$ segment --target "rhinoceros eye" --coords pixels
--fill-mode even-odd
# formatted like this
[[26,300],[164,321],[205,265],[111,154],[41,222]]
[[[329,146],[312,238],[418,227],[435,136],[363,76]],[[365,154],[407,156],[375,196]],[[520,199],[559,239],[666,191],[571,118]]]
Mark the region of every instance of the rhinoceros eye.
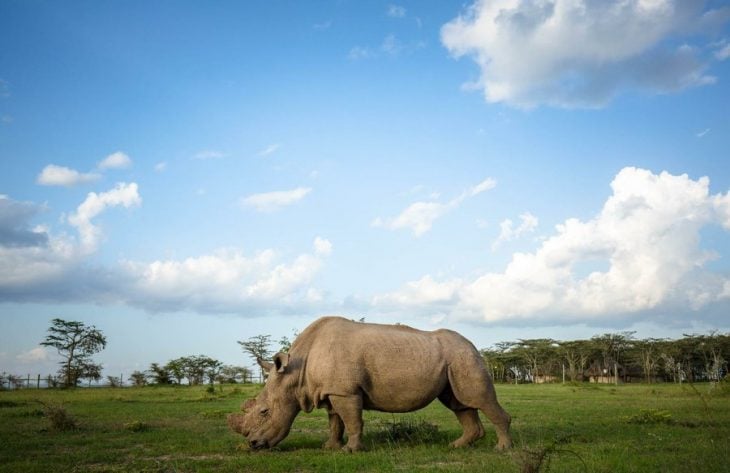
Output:
[[265,407],[260,409],[259,414],[262,416],[266,416],[268,414],[269,410],[269,408]]

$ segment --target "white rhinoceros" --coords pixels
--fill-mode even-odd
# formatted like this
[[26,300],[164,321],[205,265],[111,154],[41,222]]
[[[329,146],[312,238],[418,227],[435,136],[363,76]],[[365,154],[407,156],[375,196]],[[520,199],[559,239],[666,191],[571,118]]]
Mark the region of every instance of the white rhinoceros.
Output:
[[[258,361],[269,373],[265,387],[257,398],[248,400],[243,406],[244,414],[230,414],[228,420],[230,427],[247,437],[250,447],[256,449],[273,447],[287,436],[295,418],[300,411],[310,412],[316,407],[326,409],[329,416],[330,437],[323,447],[351,451],[362,450],[362,409],[389,412],[408,412],[423,408],[437,398],[455,413],[464,430],[463,435],[451,444],[455,447],[465,446],[484,436],[484,430],[478,415],[480,409],[494,425],[498,439],[497,449],[503,449],[511,447],[509,429],[511,418],[498,403],[492,381],[478,352],[472,344],[458,333],[448,330],[422,331],[401,325],[386,325],[356,322],[340,317],[324,317],[315,321],[296,338],[289,352],[275,355],[272,363]],[[343,445],[343,435],[347,432],[347,444]]]

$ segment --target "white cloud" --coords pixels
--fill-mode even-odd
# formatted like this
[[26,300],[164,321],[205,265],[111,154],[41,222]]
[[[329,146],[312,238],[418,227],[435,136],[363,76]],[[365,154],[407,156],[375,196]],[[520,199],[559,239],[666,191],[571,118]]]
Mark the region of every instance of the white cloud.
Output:
[[163,172],[167,169],[168,165],[167,162],[166,162],[162,161],[164,162],[159,162],[155,164],[154,169],[157,172]]
[[347,56],[349,59],[354,61],[364,59],[368,59],[376,56],[375,52],[371,48],[358,46],[355,46],[350,49]]
[[141,201],[135,183],[129,184],[119,184],[112,190],[99,194],[89,193],[84,202],[78,206],[77,211],[68,217],[68,222],[78,230],[79,241],[64,234],[54,235],[44,226],[30,226],[30,221],[42,208],[34,204],[15,201],[6,196],[0,197],[0,268],[0,299],[22,300],[26,297],[35,301],[77,297],[76,292],[89,290],[89,286],[101,284],[108,271],[98,268],[88,272],[88,277],[78,273],[84,271],[82,264],[85,257],[96,251],[102,231],[91,221],[109,207],[138,205]]
[[223,158],[227,156],[226,154],[219,151],[213,150],[203,150],[196,153],[193,157],[193,159],[200,160],[207,160],[218,159]]
[[320,23],[316,23],[313,25],[313,29],[318,30],[320,31],[329,29],[332,25],[332,21],[331,20],[327,20]]
[[257,155],[260,157],[265,157],[269,156],[273,154],[281,148],[281,144],[275,143],[276,144],[271,144],[266,147],[258,152]]
[[441,38],[443,43],[455,57],[469,56],[478,64],[481,74],[479,80],[469,86],[483,91],[487,102],[501,102],[521,107],[530,107],[543,104],[567,107],[601,107],[623,89],[631,87],[646,89],[652,92],[670,92],[714,82],[714,78],[705,73],[707,65],[697,48],[685,44],[679,47],[669,47],[669,41],[702,29],[708,18],[714,14],[716,24],[725,21],[725,9],[703,11],[703,2],[678,0],[630,0],[615,2],[561,0],[543,1],[515,0],[477,0],[465,12],[442,27]]
[[327,256],[331,254],[332,249],[332,245],[330,241],[326,239],[320,237],[316,237],[314,241],[315,254],[322,256]]
[[488,178],[483,181],[470,189],[469,192],[470,196],[475,196],[479,194],[492,189],[496,187],[496,180],[492,178]]
[[696,137],[698,138],[702,138],[710,132],[710,130],[711,129],[707,128],[702,131],[695,134]]
[[101,176],[95,173],[81,173],[75,170],[66,167],[50,164],[45,167],[37,177],[36,182],[41,185],[50,186],[61,186],[70,187],[98,180]]
[[387,8],[386,13],[388,17],[395,18],[402,18],[406,16],[406,10],[404,6],[394,4],[390,4]]
[[98,164],[98,168],[102,170],[113,169],[120,169],[127,168],[132,165],[132,161],[128,155],[121,151],[118,151],[109,155],[105,158]]
[[49,357],[49,352],[43,347],[37,347],[16,355],[16,360],[21,363],[25,364],[29,364],[48,361]]
[[350,49],[347,58],[354,61],[365,59],[372,59],[384,55],[392,58],[396,58],[402,54],[411,54],[427,46],[424,41],[418,41],[404,42],[399,39],[393,34],[387,34],[384,38],[379,47],[360,46],[356,46]]
[[452,209],[459,205],[455,200],[447,203],[431,202],[416,202],[410,205],[397,216],[389,220],[385,221],[379,217],[372,221],[372,226],[377,227],[383,227],[394,230],[409,228],[413,231],[414,236],[420,237],[431,229],[434,222]]
[[269,192],[265,193],[253,194],[241,199],[240,203],[244,206],[251,207],[260,212],[268,212],[275,211],[283,207],[294,204],[302,199],[311,192],[311,188],[300,187],[290,190]]
[[88,194],[84,202],[80,204],[75,213],[71,214],[68,218],[68,222],[78,229],[83,251],[88,253],[96,250],[101,234],[101,229],[92,223],[92,219],[104,211],[108,207],[119,206],[128,207],[141,205],[141,198],[138,192],[138,187],[136,183],[119,183],[114,189],[99,194],[92,192]]
[[520,237],[528,233],[533,233],[539,222],[537,217],[528,212],[525,212],[519,216],[521,223],[515,228],[511,219],[505,219],[500,224],[500,233],[496,240],[493,242],[491,247],[494,252],[502,243],[511,241]]
[[723,61],[729,58],[730,58],[730,43],[724,42],[720,45],[720,47],[714,53],[715,58],[720,61]]
[[411,229],[415,237],[419,237],[428,232],[432,227],[435,221],[452,210],[459,207],[464,200],[468,198],[473,197],[496,186],[496,181],[492,178],[488,178],[480,183],[466,190],[459,196],[445,203],[432,201],[428,202],[421,201],[411,204],[396,217],[389,219],[385,219],[378,217],[371,222],[371,226],[376,227],[381,227],[393,230],[403,229],[407,228]]
[[[314,279],[319,273],[333,246],[329,240],[318,236],[312,242],[311,250],[289,257],[272,249],[265,249],[249,255],[236,248],[224,248],[211,253],[179,260],[166,259],[147,262],[126,260],[112,266],[90,264],[88,256],[99,244],[99,230],[92,221],[109,207],[138,205],[141,201],[135,184],[120,184],[112,190],[98,194],[91,193],[68,220],[78,228],[80,243],[63,234],[59,236],[49,234],[47,228],[29,228],[29,221],[42,208],[0,196],[0,290],[0,302],[73,302],[126,304],[154,312],[195,311],[202,313],[234,313],[250,316],[307,311],[326,303],[325,292],[313,286]],[[28,362],[40,360],[44,354],[37,350],[22,355]]]
[[403,305],[411,309],[418,307],[430,313],[447,311],[451,317],[493,322],[516,323],[547,321],[558,319],[589,322],[633,316],[638,318],[653,311],[668,313],[685,313],[727,300],[730,281],[727,276],[707,269],[706,265],[716,254],[702,247],[700,231],[708,225],[719,224],[730,231],[730,193],[709,195],[709,180],[705,177],[693,181],[686,175],[675,176],[665,172],[657,175],[642,169],[624,168],[611,183],[613,192],[597,216],[587,221],[568,219],[532,253],[515,253],[503,272],[485,272],[468,279],[434,281],[428,276],[397,291],[376,297],[374,303],[383,307]]
[[[318,236],[313,243],[314,254],[302,253],[289,262],[281,262],[278,253],[271,249],[261,251],[252,256],[246,256],[238,249],[223,249],[207,255],[179,260],[155,261],[150,263],[124,262],[123,269],[127,283],[123,288],[122,298],[131,304],[155,311],[195,310],[202,313],[219,312],[240,313],[244,315],[260,315],[275,309],[285,310],[292,307],[321,301],[321,293],[309,285],[320,270],[324,260],[331,250],[331,242]],[[250,310],[258,310],[253,314]]]

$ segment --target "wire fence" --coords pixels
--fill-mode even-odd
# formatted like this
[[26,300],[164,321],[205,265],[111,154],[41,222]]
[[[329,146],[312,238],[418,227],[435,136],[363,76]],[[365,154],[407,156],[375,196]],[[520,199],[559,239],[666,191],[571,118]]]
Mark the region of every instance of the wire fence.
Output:
[[[49,375],[43,376],[39,374],[35,375],[28,374],[26,375],[6,375],[0,376],[0,390],[37,389],[41,389],[58,388],[63,386],[63,380],[55,376]],[[109,376],[105,379],[85,379],[77,385],[77,387],[90,388],[113,387],[132,387],[151,384],[151,383],[138,384],[130,380],[125,380],[123,373],[118,378]],[[229,380],[223,382],[233,382],[243,384],[259,384],[263,383],[261,376],[251,374],[243,377],[242,379],[233,381]],[[179,383],[169,383],[172,385],[191,385],[187,382],[181,382]],[[214,384],[221,384],[217,380]],[[200,385],[209,383],[198,383]]]

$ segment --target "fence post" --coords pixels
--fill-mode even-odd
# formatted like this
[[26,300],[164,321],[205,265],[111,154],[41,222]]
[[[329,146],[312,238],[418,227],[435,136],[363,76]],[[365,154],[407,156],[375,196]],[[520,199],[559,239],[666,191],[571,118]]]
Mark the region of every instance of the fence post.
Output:
[[41,376],[39,373],[37,376],[37,389],[40,389],[40,382]]

